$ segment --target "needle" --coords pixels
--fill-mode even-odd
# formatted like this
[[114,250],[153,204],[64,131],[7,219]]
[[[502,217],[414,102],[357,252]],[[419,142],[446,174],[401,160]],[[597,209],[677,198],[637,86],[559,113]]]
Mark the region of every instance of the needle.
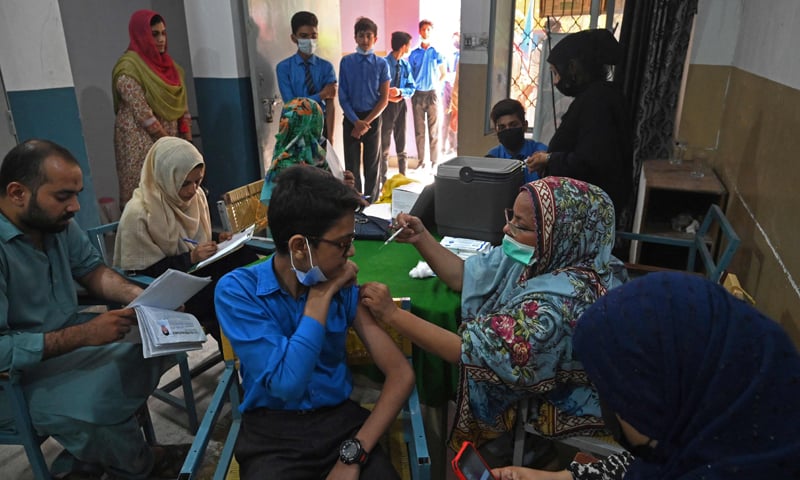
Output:
[[390,236],[384,243],[385,246],[395,240],[396,237],[402,232],[405,227],[401,227]]

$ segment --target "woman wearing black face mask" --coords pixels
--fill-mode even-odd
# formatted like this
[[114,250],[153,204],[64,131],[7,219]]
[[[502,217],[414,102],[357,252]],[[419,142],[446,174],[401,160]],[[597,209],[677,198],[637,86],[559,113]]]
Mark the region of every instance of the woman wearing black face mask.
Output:
[[[496,103],[492,109],[490,116],[495,128],[500,145],[493,148],[487,153],[486,157],[523,160],[527,162],[535,152],[543,152],[547,150],[547,145],[533,140],[524,139],[524,134],[528,125],[525,119],[525,112],[521,103],[512,99],[503,99]],[[525,184],[539,179],[539,174],[528,167],[525,171]]]
[[609,66],[618,63],[621,57],[621,46],[609,31],[601,29],[583,31],[568,35],[553,48],[548,58],[555,87],[564,95],[575,97],[550,141],[548,152],[535,153],[528,162],[529,168],[537,171],[543,176],[551,175],[572,177],[597,185],[608,193],[614,203],[617,219],[621,218],[630,196],[633,182],[632,145],[632,132],[622,93],[608,80]]

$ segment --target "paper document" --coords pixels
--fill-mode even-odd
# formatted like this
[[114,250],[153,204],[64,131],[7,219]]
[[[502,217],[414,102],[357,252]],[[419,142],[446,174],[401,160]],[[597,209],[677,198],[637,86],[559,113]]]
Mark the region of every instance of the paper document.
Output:
[[462,238],[446,236],[441,239],[440,244],[463,259],[465,259],[473,255],[480,253],[488,252],[493,247],[490,243],[486,241]]
[[144,358],[170,354],[178,352],[200,349],[206,340],[206,334],[196,317],[188,313],[174,311],[212,281],[210,277],[198,277],[173,269],[169,269],[156,279],[135,299],[127,307],[134,307],[139,325],[132,329],[123,340],[135,343],[142,342]]
[[246,242],[250,240],[253,236],[256,225],[252,225],[241,232],[234,234],[232,238],[217,245],[217,252],[212,256],[196,264],[190,271],[196,271],[222,258],[244,246]]
[[150,307],[139,306],[135,308],[143,347],[143,357],[148,358],[171,354],[179,352],[200,349],[207,338],[204,330],[195,316],[187,313]]
[[127,307],[145,306],[173,310],[179,307],[212,281],[210,277],[199,277],[173,269],[169,269],[158,277],[135,299]]
[[366,215],[380,218],[385,220],[392,221],[392,209],[390,203],[375,203],[377,204],[372,204],[364,208],[362,213]]

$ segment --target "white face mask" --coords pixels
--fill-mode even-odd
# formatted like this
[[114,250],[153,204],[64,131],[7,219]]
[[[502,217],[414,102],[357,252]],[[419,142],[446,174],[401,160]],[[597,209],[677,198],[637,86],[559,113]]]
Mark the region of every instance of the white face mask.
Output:
[[319,266],[314,266],[309,243],[307,238],[305,239],[307,246],[311,265],[311,269],[306,272],[302,272],[296,268],[293,263],[293,257],[290,251],[290,262],[292,269],[295,273],[298,280],[302,285],[310,287],[323,282],[327,281],[327,278],[321,270]]
[[312,55],[315,53],[317,46],[317,39],[307,39],[301,38],[297,40],[298,48],[301,53],[308,55]]

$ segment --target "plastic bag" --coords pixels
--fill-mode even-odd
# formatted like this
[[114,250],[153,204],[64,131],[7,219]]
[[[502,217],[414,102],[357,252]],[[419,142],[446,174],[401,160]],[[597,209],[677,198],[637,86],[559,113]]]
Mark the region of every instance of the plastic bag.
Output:
[[326,162],[327,162],[331,172],[336,179],[343,180],[344,178],[344,173],[342,165],[332,145],[329,141],[326,146]]

